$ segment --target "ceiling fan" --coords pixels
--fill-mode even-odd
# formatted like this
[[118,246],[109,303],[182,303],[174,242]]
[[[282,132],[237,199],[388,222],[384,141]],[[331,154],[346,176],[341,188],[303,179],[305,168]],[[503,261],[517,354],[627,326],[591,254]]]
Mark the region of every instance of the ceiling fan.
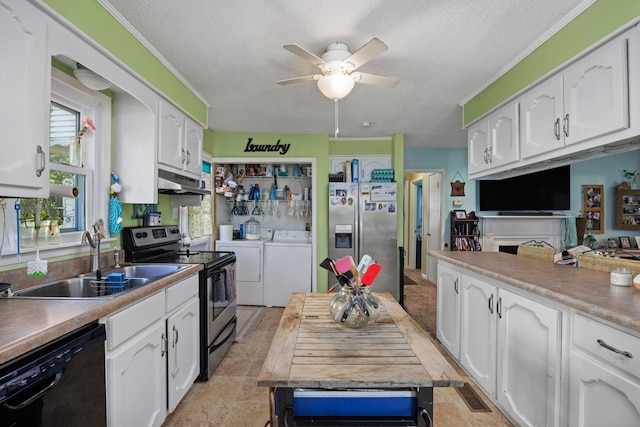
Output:
[[317,81],[319,90],[327,97],[334,100],[341,99],[350,93],[356,83],[368,84],[392,88],[399,83],[399,78],[359,72],[355,71],[360,67],[388,49],[387,45],[378,38],[374,38],[352,54],[347,45],[342,42],[331,43],[324,54],[319,57],[296,44],[287,44],[282,47],[312,64],[320,69],[322,73],[281,80],[276,83],[283,85],[309,81]]

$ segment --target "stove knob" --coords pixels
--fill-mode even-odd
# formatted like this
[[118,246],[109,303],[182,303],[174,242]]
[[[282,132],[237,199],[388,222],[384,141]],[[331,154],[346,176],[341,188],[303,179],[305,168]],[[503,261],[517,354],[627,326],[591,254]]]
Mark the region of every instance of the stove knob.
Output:
[[136,234],[135,232],[135,237],[138,238],[139,238],[143,237],[143,233],[139,232],[137,232]]

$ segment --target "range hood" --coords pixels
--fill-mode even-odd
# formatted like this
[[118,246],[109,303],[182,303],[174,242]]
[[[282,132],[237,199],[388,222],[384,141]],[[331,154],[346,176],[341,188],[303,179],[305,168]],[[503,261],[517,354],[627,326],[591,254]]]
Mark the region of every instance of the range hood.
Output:
[[199,187],[201,182],[202,181],[176,173],[158,169],[158,192],[163,194],[182,195],[208,195],[212,193],[208,190]]

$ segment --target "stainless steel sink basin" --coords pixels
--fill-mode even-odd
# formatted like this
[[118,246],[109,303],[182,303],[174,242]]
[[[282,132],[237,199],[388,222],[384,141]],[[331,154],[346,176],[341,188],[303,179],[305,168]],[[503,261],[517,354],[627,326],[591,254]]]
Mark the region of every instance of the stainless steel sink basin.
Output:
[[[12,298],[62,299],[106,298],[113,298],[126,292],[140,287],[177,272],[190,266],[181,264],[137,264],[113,269],[102,270],[101,280],[97,280],[95,272],[85,274],[70,278],[50,282],[13,293]],[[110,273],[124,273],[125,279],[123,283],[108,282],[107,278]]]
[[129,278],[123,283],[109,283],[105,280],[98,281],[94,278],[86,277],[75,277],[46,283],[38,286],[15,292],[12,297],[25,298],[112,298],[124,292],[143,286],[152,280],[145,278]]

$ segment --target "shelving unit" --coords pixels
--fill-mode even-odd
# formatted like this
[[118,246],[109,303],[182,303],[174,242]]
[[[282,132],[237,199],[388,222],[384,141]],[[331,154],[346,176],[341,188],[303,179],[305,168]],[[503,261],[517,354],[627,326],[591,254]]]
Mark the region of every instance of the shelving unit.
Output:
[[460,219],[456,218],[455,212],[451,212],[451,222],[450,247],[452,251],[481,251],[479,224],[479,219]]
[[640,230],[640,190],[622,189],[618,187],[616,198],[616,228],[630,230]]

